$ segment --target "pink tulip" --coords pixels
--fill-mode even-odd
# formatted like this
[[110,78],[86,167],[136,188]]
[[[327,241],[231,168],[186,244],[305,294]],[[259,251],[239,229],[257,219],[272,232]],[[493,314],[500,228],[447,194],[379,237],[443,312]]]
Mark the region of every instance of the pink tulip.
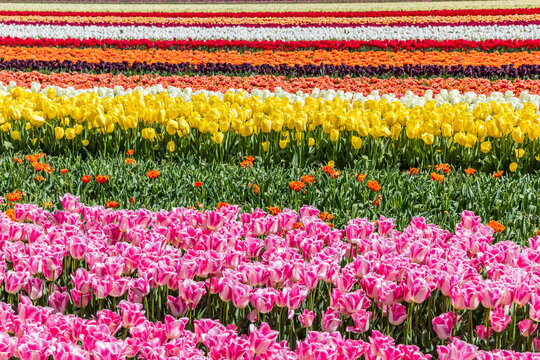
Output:
[[505,313],[504,309],[500,308],[496,308],[498,309],[492,310],[490,311],[489,315],[489,319],[492,327],[495,332],[502,332],[507,326],[510,322],[511,321],[511,317],[505,314]]
[[124,300],[118,304],[118,307],[121,311],[123,326],[128,328],[131,327],[136,326],[140,324],[146,320],[144,314],[144,312],[142,304],[136,303],[131,303]]
[[405,321],[408,316],[407,314],[406,307],[403,305],[398,303],[394,303],[389,309],[388,314],[388,319],[390,323],[391,324],[396,326],[400,325]]
[[533,340],[532,345],[533,343],[533,348],[535,352],[540,352],[540,339],[538,337],[534,337]]
[[279,332],[277,331],[271,330],[268,324],[262,321],[260,328],[258,330],[252,323],[249,328],[250,332],[249,339],[250,349],[253,353],[257,354],[261,354],[265,353],[270,346],[274,343],[278,336]]
[[341,319],[339,313],[331,308],[329,306],[324,314],[323,313],[321,327],[323,331],[328,332],[335,332],[341,323]]
[[0,360],[9,360],[12,356],[14,351],[17,344],[17,338],[10,337],[7,333],[0,332]]
[[35,300],[41,297],[43,293],[43,281],[42,279],[30,277],[27,281],[26,286],[26,292],[30,298],[30,299]]
[[348,326],[345,331],[356,333],[363,333],[369,330],[369,322],[372,315],[372,313],[368,311],[364,310],[355,313],[351,316],[353,319],[355,326],[355,327]]
[[463,211],[461,215],[462,220],[461,227],[462,228],[471,231],[475,231],[478,225],[481,224],[481,218],[477,216],[475,216],[473,212],[469,211]]
[[195,308],[199,302],[206,292],[205,285],[203,282],[198,282],[188,279],[187,280],[183,280],[179,282],[179,295],[189,304],[191,309]]
[[178,317],[182,316],[186,313],[188,309],[188,305],[180,296],[176,298],[168,295],[167,300],[167,305],[173,316]]
[[70,292],[71,297],[75,306],[81,308],[86,308],[88,305],[91,299],[91,293],[83,294],[76,290],[72,289]]
[[105,342],[103,341],[98,341],[95,343],[95,347],[92,353],[95,360],[121,360],[126,358],[126,354],[128,349],[127,344],[120,341]]
[[313,312],[306,309],[305,309],[302,314],[299,315],[298,318],[303,327],[308,328],[310,328],[313,324],[313,320],[314,322],[315,315]]
[[49,306],[50,306],[56,311],[54,312],[64,313],[66,310],[67,306],[69,302],[69,295],[67,292],[61,293],[60,292],[56,290],[49,297]]
[[60,276],[62,271],[62,261],[61,257],[57,256],[46,256],[43,260],[43,274],[45,278],[49,281],[53,282],[57,280]]
[[60,199],[60,200],[63,207],[65,211],[70,212],[79,212],[79,200],[80,198],[67,193]]
[[444,313],[434,318],[433,318],[432,322],[433,328],[440,340],[444,340],[450,338],[453,329],[455,325],[456,315],[452,312],[447,312],[449,313]]
[[29,339],[18,346],[19,359],[24,360],[44,360],[48,359],[49,355],[50,349],[49,341],[43,339],[37,338]]
[[269,313],[272,309],[275,302],[279,294],[277,290],[270,288],[259,288],[254,291],[251,295],[250,300],[251,305],[259,312],[264,314]]
[[170,315],[166,315],[164,320],[166,333],[167,338],[172,339],[180,337],[181,334],[184,330],[186,323],[187,325],[188,319],[186,318],[182,318],[177,320],[171,316]]
[[537,294],[533,292],[529,303],[529,315],[530,319],[531,319],[538,322],[540,321],[540,295]]
[[4,281],[6,293],[7,292],[10,294],[15,294],[19,292],[26,284],[29,277],[29,273],[19,272],[14,272],[9,270],[5,276]]
[[536,331],[538,324],[529,319],[524,319],[518,323],[518,326],[522,335],[526,337],[530,336],[532,334]]
[[[475,332],[480,339],[485,341],[488,337],[488,332],[485,326],[483,325],[477,325],[475,328]],[[490,327],[489,330],[489,336],[491,336],[493,332],[493,328]]]
[[478,353],[477,347],[466,343],[454,337],[451,343],[447,346],[438,346],[437,350],[440,360],[472,360],[476,358]]

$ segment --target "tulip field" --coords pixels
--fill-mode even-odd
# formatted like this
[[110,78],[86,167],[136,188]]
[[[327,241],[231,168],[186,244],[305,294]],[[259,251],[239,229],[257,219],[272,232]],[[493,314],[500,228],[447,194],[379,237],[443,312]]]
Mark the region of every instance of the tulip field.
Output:
[[314,3],[308,0],[219,4],[215,2],[162,5],[169,0],[128,4],[114,0],[115,4],[48,4],[0,4],[0,360],[184,360],[436,360],[540,360],[540,7],[527,1],[417,3],[403,4]]

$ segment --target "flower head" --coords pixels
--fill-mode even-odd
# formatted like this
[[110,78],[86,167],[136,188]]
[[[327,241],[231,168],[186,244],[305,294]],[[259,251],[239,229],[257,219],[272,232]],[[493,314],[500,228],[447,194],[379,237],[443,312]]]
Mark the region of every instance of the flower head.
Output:
[[494,178],[498,178],[501,177],[504,172],[503,170],[500,170],[495,173],[493,175]]
[[114,201],[109,201],[109,199],[106,203],[107,208],[116,208],[118,206],[118,202]]
[[299,181],[292,181],[288,183],[290,187],[293,191],[299,191],[306,185],[303,182]]
[[99,175],[96,177],[96,181],[100,184],[105,184],[107,181],[109,176]]
[[410,175],[417,175],[419,174],[419,170],[420,169],[416,168],[411,167],[409,171],[407,173]]
[[202,187],[202,182],[198,181],[197,180],[194,184],[194,186],[198,188]]
[[486,224],[486,225],[490,227],[497,233],[501,232],[505,230],[505,227],[501,224],[498,222],[494,220],[491,220],[490,222]]
[[92,178],[90,178],[92,177],[88,175],[84,175],[81,179],[84,183],[86,183],[90,182]]
[[126,155],[128,156],[132,156],[134,154],[134,150],[133,149],[129,149],[128,151],[127,149]]
[[60,170],[61,175],[62,174],[66,174],[68,171],[68,169],[66,168],[64,168]]
[[160,172],[156,170],[151,170],[146,173],[146,176],[151,179],[155,179],[159,177],[160,176]]
[[368,186],[371,190],[376,192],[380,190],[381,188],[381,187],[378,183],[378,182],[374,180],[370,180],[368,183]]
[[301,177],[301,181],[307,184],[309,184],[314,182],[314,177],[312,175],[308,174],[309,175],[305,175]]
[[473,175],[476,171],[474,168],[470,168],[470,167],[466,169],[464,169],[464,172],[469,175]]
[[443,183],[444,179],[444,176],[436,173],[434,172],[433,172],[429,175],[431,175],[432,180],[439,182],[439,183]]

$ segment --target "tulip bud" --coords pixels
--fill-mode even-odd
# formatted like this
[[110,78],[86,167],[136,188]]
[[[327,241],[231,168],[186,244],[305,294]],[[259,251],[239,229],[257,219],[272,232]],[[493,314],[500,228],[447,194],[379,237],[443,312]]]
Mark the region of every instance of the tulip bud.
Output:
[[169,141],[167,144],[167,150],[170,152],[174,152],[176,148],[175,146],[175,142],[173,141]]
[[13,140],[18,141],[20,138],[20,134],[19,132],[15,130],[16,131],[12,131],[10,135]]
[[62,139],[64,136],[64,129],[60,127],[55,127],[54,131],[55,135],[55,138],[58,140]]
[[488,141],[486,141],[481,144],[481,151],[486,154],[491,151],[491,143]]

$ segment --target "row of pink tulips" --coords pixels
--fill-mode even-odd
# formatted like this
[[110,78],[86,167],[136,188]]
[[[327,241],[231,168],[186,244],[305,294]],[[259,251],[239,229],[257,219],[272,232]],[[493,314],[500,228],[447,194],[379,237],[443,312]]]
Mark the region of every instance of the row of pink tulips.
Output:
[[[296,351],[292,351],[284,341],[277,342],[278,332],[272,329],[263,321],[260,326],[250,325],[248,334],[239,334],[236,325],[225,326],[216,320],[208,319],[194,320],[193,331],[187,329],[188,318],[177,319],[170,315],[165,316],[164,322],[148,322],[141,304],[122,301],[118,306],[120,313],[105,309],[99,311],[90,319],[57,313],[53,308],[32,305],[30,298],[21,295],[17,315],[9,305],[0,301],[0,317],[2,322],[0,336],[0,359],[44,360],[52,358],[56,360],[116,360],[134,358],[154,360],[169,359],[183,359],[268,360],[272,359],[287,360],[346,360],[362,358],[368,360],[415,360],[432,359],[431,355],[425,355],[415,345],[397,345],[392,338],[373,329],[367,341],[348,339],[338,332],[324,332],[310,331],[304,340],[298,341]],[[440,360],[471,360],[520,359],[529,360],[538,359],[539,355],[502,350],[486,352],[455,337],[447,346],[439,346],[437,352]]]
[[[80,318],[91,318],[105,309],[115,310],[130,305],[153,322],[185,316],[188,329],[194,329],[194,321],[209,317],[234,326],[238,333],[246,334],[250,323],[267,323],[278,331],[275,338],[288,342],[291,351],[299,352],[310,336],[323,336],[313,330],[334,334],[337,330],[345,341],[367,341],[377,330],[394,338],[397,343],[418,345],[423,352],[444,354],[461,349],[507,349],[517,351],[532,351],[540,347],[540,342],[535,336],[540,315],[539,277],[540,237],[529,239],[529,246],[522,248],[508,241],[493,243],[493,230],[470,212],[464,212],[454,234],[427,223],[423,218],[413,218],[410,225],[401,232],[394,229],[393,219],[380,218],[377,222],[361,219],[352,219],[344,230],[334,229],[319,218],[317,209],[305,205],[299,213],[286,209],[272,216],[259,209],[240,214],[237,206],[222,206],[219,210],[203,212],[182,208],[154,213],[144,209],[132,211],[83,206],[75,196],[67,194],[61,200],[64,210],[50,213],[34,205],[22,204],[15,206],[16,223],[5,216],[0,217],[0,274],[4,283],[0,298],[16,305],[21,291],[37,306],[50,306],[52,312],[72,314]],[[498,353],[471,350],[471,356],[462,359],[484,358]],[[456,336],[464,339],[470,344],[465,346]],[[395,359],[406,358],[398,351]],[[534,356],[527,353],[514,356]]]

